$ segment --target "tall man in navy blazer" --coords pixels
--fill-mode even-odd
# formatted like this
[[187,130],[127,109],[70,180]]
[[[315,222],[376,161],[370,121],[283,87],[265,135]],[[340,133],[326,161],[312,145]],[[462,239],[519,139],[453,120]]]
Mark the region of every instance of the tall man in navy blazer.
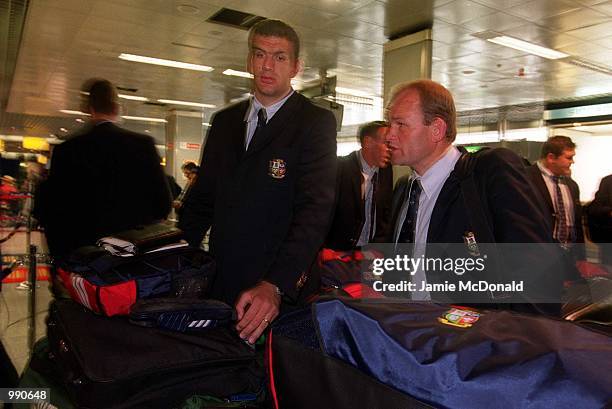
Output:
[[[399,183],[394,194],[392,217],[393,232],[390,242],[401,242],[412,235],[406,233],[406,226],[413,226],[412,239],[406,243],[414,243],[412,257],[430,256],[427,243],[466,243],[470,240],[485,242],[481,237],[474,237],[475,227],[471,225],[470,210],[466,206],[456,168],[463,153],[452,145],[456,135],[456,113],[453,98],[449,91],[438,83],[426,79],[396,86],[387,109],[387,113],[390,129],[387,135],[392,152],[391,159],[393,164],[410,166],[414,171],[414,176]],[[506,149],[491,149],[480,154],[473,170],[477,198],[485,212],[484,217],[495,243],[548,243],[552,241],[550,227],[543,215],[544,210],[536,198],[534,190],[527,177],[521,157]],[[560,291],[561,279],[548,271],[536,271],[535,264],[530,268],[531,257],[550,257],[545,253],[528,252],[517,258],[504,260],[515,280],[525,280],[525,287],[535,291],[544,289],[549,295]],[[417,197],[415,217],[410,217],[410,196]],[[426,272],[420,270],[412,280],[433,280]],[[413,299],[429,299],[428,292],[413,294]],[[555,251],[554,246],[545,246],[544,251]],[[449,279],[457,279],[456,275],[450,272]]]
[[238,319],[237,329],[243,339],[253,343],[278,314],[282,296],[294,300],[307,279],[306,274],[327,232],[334,203],[336,172],[336,123],[332,112],[317,107],[292,89],[290,81],[299,71],[299,38],[291,27],[277,20],[264,20],[253,27],[249,35],[248,69],[253,75],[254,94],[251,99],[226,108],[215,115],[204,147],[199,175],[184,206],[184,212],[179,226],[185,231],[190,244],[199,245],[205,232],[211,227],[210,250],[217,262],[217,276],[213,285],[213,296],[230,303],[235,303]]

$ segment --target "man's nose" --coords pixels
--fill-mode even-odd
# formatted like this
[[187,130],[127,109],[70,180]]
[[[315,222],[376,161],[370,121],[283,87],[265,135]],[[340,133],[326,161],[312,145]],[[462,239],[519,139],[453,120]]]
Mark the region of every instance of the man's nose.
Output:
[[262,67],[267,70],[271,70],[272,69],[274,64],[273,57],[271,56],[265,56],[264,58]]

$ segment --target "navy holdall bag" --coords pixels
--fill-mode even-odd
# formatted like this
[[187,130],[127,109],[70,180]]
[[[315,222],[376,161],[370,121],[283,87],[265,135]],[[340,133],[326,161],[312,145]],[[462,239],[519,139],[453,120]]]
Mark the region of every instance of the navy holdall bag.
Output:
[[[314,344],[326,356],[346,363],[377,381],[418,401],[439,408],[582,408],[605,408],[612,403],[612,337],[559,319],[497,310],[480,312],[480,317],[469,327],[461,327],[441,322],[451,306],[431,303],[412,303],[336,298],[318,301],[311,306],[312,329],[304,332],[305,325],[301,322],[299,331],[291,328],[291,316],[280,319],[271,332],[278,340],[285,334],[298,333],[304,347],[312,349]],[[347,394],[351,394],[351,385],[342,385],[342,379],[336,379],[330,389],[343,388]],[[283,390],[277,390],[280,401],[300,400],[300,396],[282,396]],[[275,349],[272,342],[270,354],[275,361],[283,351]]]

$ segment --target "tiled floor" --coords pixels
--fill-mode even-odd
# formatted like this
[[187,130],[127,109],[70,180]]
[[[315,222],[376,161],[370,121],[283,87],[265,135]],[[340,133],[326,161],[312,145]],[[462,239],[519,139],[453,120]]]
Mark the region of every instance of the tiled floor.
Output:
[[45,319],[51,297],[47,281],[38,281],[35,293],[35,321],[28,315],[31,292],[27,290],[17,290],[18,283],[3,284],[0,296],[0,338],[16,369],[20,374],[29,359],[29,339],[30,327],[34,325],[34,340],[41,339],[46,333]]
[[[46,334],[45,320],[48,307],[51,297],[47,281],[38,281],[35,293],[35,314],[29,315],[31,291],[17,289],[19,283],[3,283],[0,295],[0,339],[19,373],[23,370],[29,359],[29,328],[34,325],[34,339],[37,340]],[[32,232],[29,239],[25,231],[21,230],[10,239],[0,245],[0,253],[5,261],[13,257],[24,258],[30,243],[37,246],[37,253],[46,253],[47,247],[40,232]],[[0,232],[0,238],[6,237],[9,230],[2,228]],[[35,320],[31,320],[31,316],[35,316]]]

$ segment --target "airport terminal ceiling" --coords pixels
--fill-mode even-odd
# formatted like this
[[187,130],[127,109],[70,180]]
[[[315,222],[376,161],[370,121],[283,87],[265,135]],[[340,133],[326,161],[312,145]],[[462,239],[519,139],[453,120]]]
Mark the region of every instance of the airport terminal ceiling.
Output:
[[[433,36],[433,79],[446,85],[454,93],[460,112],[519,104],[541,108],[544,101],[612,94],[612,1],[598,0],[205,0],[2,0],[3,19],[14,25],[19,16],[8,15],[23,6],[27,10],[21,38],[13,33],[3,36],[4,66],[15,70],[5,69],[2,87],[5,93],[0,121],[0,135],[60,136],[80,125],[75,116],[59,110],[79,110],[79,88],[84,79],[95,76],[108,78],[119,86],[121,94],[142,99],[122,99],[123,115],[163,119],[169,109],[203,109],[205,120],[217,109],[249,92],[249,79],[222,74],[226,70],[245,71],[247,30],[206,21],[223,8],[283,20],[294,26],[301,36],[305,67],[294,83],[297,89],[317,83],[320,73],[335,75],[341,92],[362,102],[382,98],[382,71],[383,45],[388,39],[430,26]],[[564,53],[566,57],[550,59],[491,42],[486,39],[502,35],[522,40]],[[208,72],[157,66],[118,59],[121,53],[159,58],[209,66],[214,70]],[[211,105],[203,108],[180,105],[159,100],[185,101]],[[143,130],[160,124],[133,121],[132,127]],[[11,47],[19,49],[12,61]]]

